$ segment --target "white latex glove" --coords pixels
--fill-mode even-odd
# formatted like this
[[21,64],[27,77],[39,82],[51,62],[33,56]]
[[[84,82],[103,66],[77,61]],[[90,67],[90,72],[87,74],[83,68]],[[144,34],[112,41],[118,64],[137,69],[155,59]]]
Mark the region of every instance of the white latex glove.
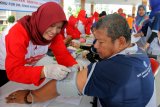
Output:
[[69,72],[71,72],[71,70],[66,67],[62,65],[56,64],[53,64],[49,65],[44,66],[44,68],[43,69],[45,77],[48,78],[54,79],[57,80],[61,80],[66,77]]
[[70,72],[76,72],[80,71],[80,66],[77,64],[74,65],[68,68],[72,71]]

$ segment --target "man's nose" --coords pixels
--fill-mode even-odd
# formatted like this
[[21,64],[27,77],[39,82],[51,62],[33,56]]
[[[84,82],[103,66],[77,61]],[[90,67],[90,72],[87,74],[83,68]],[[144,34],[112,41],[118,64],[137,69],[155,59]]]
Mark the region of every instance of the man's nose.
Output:
[[97,50],[98,44],[97,40],[94,45],[94,49],[95,47]]

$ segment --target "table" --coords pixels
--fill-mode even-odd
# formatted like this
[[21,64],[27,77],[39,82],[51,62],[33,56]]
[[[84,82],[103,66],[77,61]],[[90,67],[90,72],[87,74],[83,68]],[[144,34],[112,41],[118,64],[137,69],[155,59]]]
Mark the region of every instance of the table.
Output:
[[[37,87],[33,85],[29,85],[13,82],[11,81],[4,85],[5,86],[0,87],[0,107],[31,107],[31,106],[32,105],[23,104],[6,104],[5,101],[5,97],[12,92],[19,89],[34,89],[39,88],[45,84],[45,83],[49,81],[49,80],[46,79],[39,87]],[[33,104],[32,107],[93,107],[91,106],[93,105],[89,103],[94,99],[92,97],[86,96],[82,96],[80,104],[78,105],[61,102],[55,99],[42,103],[37,103]],[[56,63],[53,59],[52,57],[47,56],[45,57],[36,64],[39,65],[47,64]],[[76,59],[78,63],[82,66],[84,66],[90,62],[84,59],[82,59],[81,55]]]
[[[27,85],[19,83],[13,82],[11,81],[6,84],[0,88],[0,107],[31,107],[31,106],[32,105],[23,104],[9,104],[5,103],[5,98],[4,100],[5,96],[6,96],[10,93],[18,89],[35,89],[40,87],[44,85],[47,81],[47,79],[45,82],[38,87],[37,87],[33,85]],[[33,104],[32,107],[92,107],[93,106],[89,103],[91,102],[93,98],[88,96],[82,96],[82,97],[81,101],[79,105],[72,104],[61,102],[55,99],[42,103],[37,103]]]

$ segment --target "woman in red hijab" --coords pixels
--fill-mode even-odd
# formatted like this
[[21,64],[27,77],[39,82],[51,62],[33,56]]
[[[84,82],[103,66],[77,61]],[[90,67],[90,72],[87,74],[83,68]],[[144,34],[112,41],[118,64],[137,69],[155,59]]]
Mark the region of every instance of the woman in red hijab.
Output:
[[[21,83],[39,85],[44,79],[45,78],[50,78],[54,79],[59,80],[63,79],[70,71],[69,69],[64,66],[68,66],[67,67],[77,64],[77,63],[67,50],[65,45],[63,41],[62,35],[60,35],[61,30],[65,28],[66,22],[66,18],[63,10],[60,5],[54,2],[48,2],[38,7],[37,11],[33,12],[31,16],[25,16],[12,25],[11,27],[7,28],[3,34],[0,39],[0,50],[2,50],[2,53],[0,55],[0,73],[4,72],[3,78],[5,75],[5,81],[0,77],[0,82],[5,82],[1,84],[2,86],[6,81],[7,83],[7,78],[8,76],[9,80]],[[44,57],[47,52],[49,45],[55,56],[58,63],[59,64],[52,64],[48,65],[36,66],[36,64],[40,59]],[[7,72],[7,76],[6,78],[6,74]]]
[[65,40],[67,41],[68,38],[70,38],[70,41],[69,40],[66,44],[71,41],[73,39],[79,39],[81,34],[81,33],[78,29],[77,27],[78,23],[78,19],[72,15],[72,16],[69,17],[68,23],[66,28],[66,32],[67,36]]
[[118,9],[118,14],[125,18],[126,20],[126,15],[127,14],[123,13],[123,9],[121,8]]
[[87,20],[86,17],[86,11],[84,10],[80,10],[80,11],[77,18],[78,18],[78,27],[77,25],[78,30],[82,33],[80,34],[86,34],[85,29]]
[[95,11],[93,15],[93,16],[90,17],[85,20],[87,20],[86,23],[85,32],[88,36],[89,35],[93,32],[91,32],[91,28],[93,24],[94,23],[98,21],[99,17],[99,13]]

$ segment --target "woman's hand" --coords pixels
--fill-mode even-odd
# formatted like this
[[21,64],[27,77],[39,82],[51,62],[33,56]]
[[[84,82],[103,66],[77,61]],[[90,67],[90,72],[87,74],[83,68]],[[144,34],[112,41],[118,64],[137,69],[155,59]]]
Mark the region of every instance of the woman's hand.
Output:
[[82,54],[82,58],[87,59],[87,54],[90,52],[86,51],[83,51]]
[[64,41],[65,45],[71,44],[70,43],[72,40],[72,38],[69,34],[65,39]]
[[54,79],[57,80],[61,80],[65,78],[70,71],[71,73],[71,70],[64,66],[59,64],[51,64],[49,65],[45,65],[42,72],[44,72],[45,77],[48,78]]
[[72,46],[76,48],[77,49],[81,48],[80,47],[80,43],[78,43],[72,42]]
[[134,33],[134,37],[141,37],[141,34],[139,33],[135,34]]
[[147,50],[149,48],[150,44],[148,43],[146,43],[144,47],[144,50]]
[[8,97],[6,97],[6,102],[9,103],[18,103],[22,104],[26,103],[24,100],[24,98],[27,94],[28,96],[29,90],[19,90],[17,91],[16,91],[8,95]]
[[143,32],[138,33],[134,34],[134,37],[142,37],[144,35]]

